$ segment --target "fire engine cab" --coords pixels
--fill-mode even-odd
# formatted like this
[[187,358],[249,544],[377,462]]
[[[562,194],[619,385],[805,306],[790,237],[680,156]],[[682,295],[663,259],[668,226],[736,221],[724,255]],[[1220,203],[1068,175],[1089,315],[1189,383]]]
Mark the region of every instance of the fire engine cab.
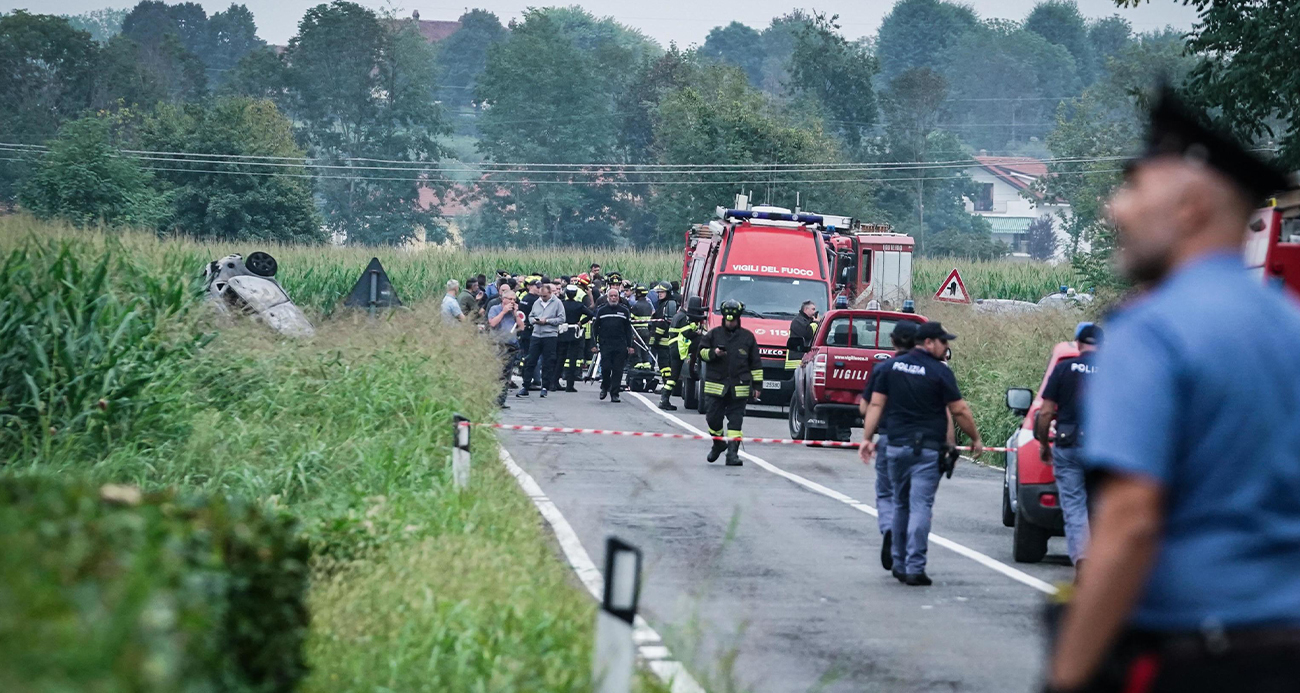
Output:
[[[686,233],[682,285],[684,297],[700,296],[707,312],[706,329],[721,325],[720,305],[731,298],[745,305],[741,323],[756,335],[765,376],[758,404],[785,407],[792,399],[794,370],[785,367],[790,324],[804,301],[812,301],[824,315],[837,295],[847,296],[849,301],[874,299],[899,308],[911,295],[911,258],[914,239],[877,225],[861,226],[851,217],[808,213],[771,206],[749,206],[747,196],[739,195],[733,208],[718,208],[716,220],[692,226]],[[696,357],[683,375],[682,394],[685,404],[704,410],[700,389],[705,366]]]
[[1259,276],[1260,281],[1282,285],[1300,297],[1300,188],[1294,188],[1278,195],[1270,201],[1270,206],[1257,211],[1248,227],[1244,249],[1245,262],[1248,268]]

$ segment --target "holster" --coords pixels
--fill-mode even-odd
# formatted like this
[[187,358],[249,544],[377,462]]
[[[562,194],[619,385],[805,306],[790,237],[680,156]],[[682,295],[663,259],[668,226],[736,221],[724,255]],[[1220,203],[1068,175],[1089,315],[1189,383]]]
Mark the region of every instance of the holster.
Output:
[[955,469],[956,463],[960,456],[960,453],[956,446],[945,445],[940,452],[939,461],[939,468],[941,476],[950,479]]

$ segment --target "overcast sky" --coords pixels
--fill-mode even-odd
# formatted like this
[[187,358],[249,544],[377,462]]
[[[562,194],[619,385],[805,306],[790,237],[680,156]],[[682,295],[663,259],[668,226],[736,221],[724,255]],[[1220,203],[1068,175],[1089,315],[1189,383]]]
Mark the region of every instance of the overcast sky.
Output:
[[[781,15],[798,6],[789,0],[656,0],[652,2],[631,2],[627,0],[588,0],[550,3],[507,0],[391,0],[358,0],[361,4],[376,8],[392,6],[405,16],[418,9],[422,19],[455,19],[468,8],[477,7],[492,10],[505,22],[519,15],[526,7],[553,4],[579,4],[598,16],[611,16],[625,24],[636,27],[666,46],[672,40],[683,46],[702,43],[710,28],[736,19],[759,29],[767,25],[772,17]],[[1118,13],[1128,18],[1138,32],[1171,25],[1185,30],[1195,21],[1196,13],[1176,0],[1154,0],[1136,9],[1118,9],[1112,0],[1076,0],[1083,14],[1090,19]],[[307,8],[319,4],[321,0],[242,0],[254,12],[261,37],[273,44],[284,44],[296,31],[296,24]],[[893,0],[824,0],[804,6],[840,16],[845,34],[854,38],[875,33],[882,18],[894,4]],[[129,6],[133,3],[98,0],[0,0],[0,10],[23,8],[36,12],[75,14],[108,6]],[[966,0],[983,17],[1022,19],[1039,0]],[[197,0],[210,14],[231,5],[231,0]]]

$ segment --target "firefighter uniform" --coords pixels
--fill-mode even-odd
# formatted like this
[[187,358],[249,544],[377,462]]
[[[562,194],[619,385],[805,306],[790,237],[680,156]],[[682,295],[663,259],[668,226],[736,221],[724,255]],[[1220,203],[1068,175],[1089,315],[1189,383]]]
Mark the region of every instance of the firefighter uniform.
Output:
[[688,362],[691,354],[695,352],[692,348],[698,340],[704,317],[701,298],[693,296],[688,302],[686,310],[679,310],[673,315],[668,328],[668,336],[664,343],[668,359],[668,366],[665,376],[664,389],[658,406],[662,409],[670,411],[677,409],[670,401],[671,394],[681,380],[683,366]]
[[[740,317],[743,307],[737,300],[727,300],[721,308],[724,323],[706,334],[700,342],[698,353],[706,364],[703,388],[707,401],[706,421],[711,436],[725,436],[732,439],[726,442],[715,440],[707,461],[714,462],[724,449],[727,453],[726,465],[737,466],[741,464],[738,451],[747,401],[756,394],[763,381],[761,361],[755,336],[752,332],[740,326]],[[728,322],[734,322],[734,327],[727,327]],[[724,432],[724,418],[728,426]]]
[[659,298],[651,318],[650,328],[651,338],[649,344],[654,355],[663,389],[660,405],[662,409],[671,410],[675,409],[666,399],[672,388],[669,382],[672,373],[670,348],[668,344],[669,338],[670,321],[678,311],[678,304],[670,299],[671,287],[667,282],[662,282],[655,287],[655,291]]
[[[586,347],[586,331],[593,314],[581,301],[578,297],[581,289],[571,284],[566,290],[566,297],[562,303],[565,313],[565,324],[560,332],[557,347],[566,392],[577,392],[574,383],[585,362],[584,358]],[[557,375],[557,382],[552,384],[553,390],[558,391],[560,375]]]
[[[651,340],[651,322],[655,309],[647,298],[648,290],[644,285],[638,285],[635,289],[635,299],[630,308],[632,324],[643,345],[650,346]],[[633,369],[648,371],[653,369],[650,359],[651,355],[649,351],[638,346],[636,350],[636,359],[633,363]]]
[[816,317],[810,317],[801,311],[793,320],[790,327],[790,339],[798,338],[801,342],[798,348],[792,347],[788,350],[785,365],[786,371],[792,371],[797,369],[801,363],[803,356],[813,342],[819,324]]

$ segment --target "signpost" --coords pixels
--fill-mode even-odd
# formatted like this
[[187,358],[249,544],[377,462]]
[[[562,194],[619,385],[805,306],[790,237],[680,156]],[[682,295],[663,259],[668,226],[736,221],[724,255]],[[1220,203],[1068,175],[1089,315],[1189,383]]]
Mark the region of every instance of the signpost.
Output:
[[955,267],[941,285],[934,296],[934,300],[952,303],[972,304],[972,300],[957,269]]
[[612,536],[607,538],[604,571],[604,591],[601,607],[598,612],[593,665],[593,680],[595,693],[629,693],[635,664],[636,647],[633,632],[639,598],[642,555],[639,549]]

